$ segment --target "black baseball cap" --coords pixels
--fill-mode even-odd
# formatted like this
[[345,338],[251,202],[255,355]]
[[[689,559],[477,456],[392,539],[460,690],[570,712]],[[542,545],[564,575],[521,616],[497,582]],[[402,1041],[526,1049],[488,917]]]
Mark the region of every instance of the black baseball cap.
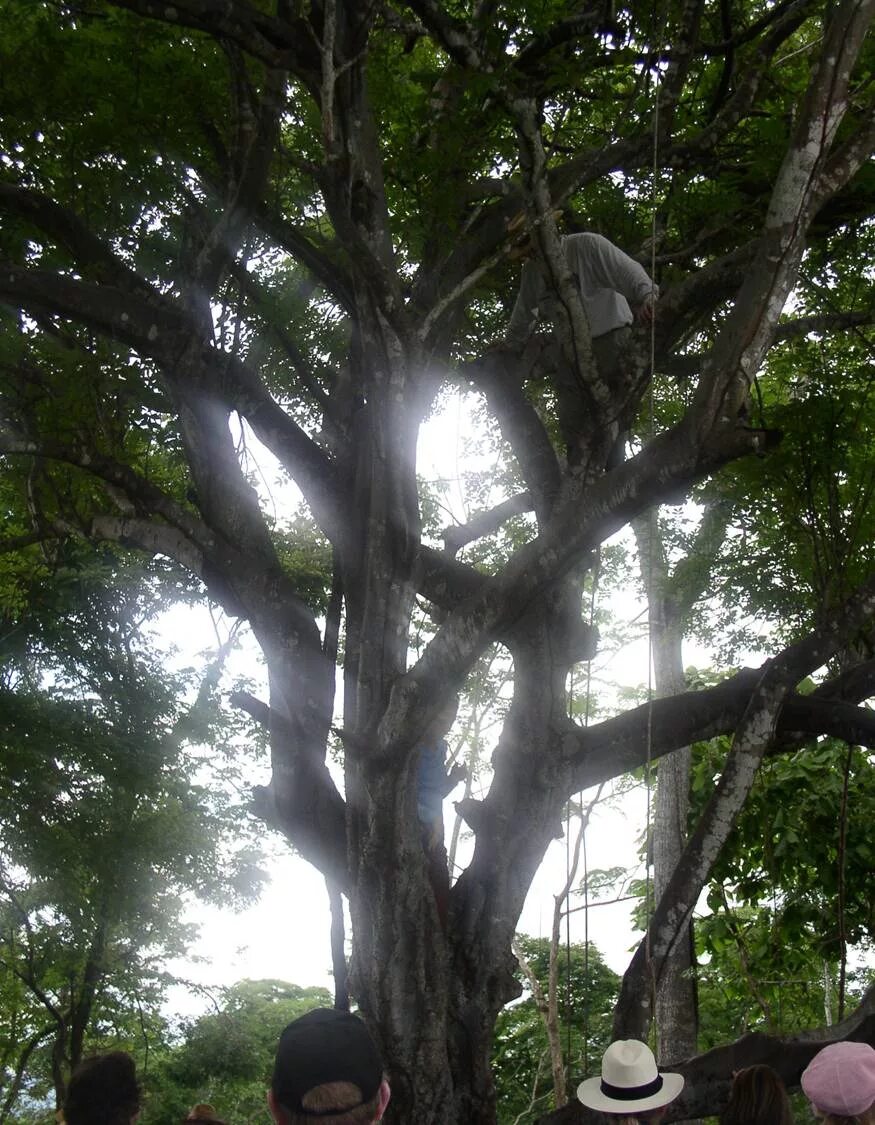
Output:
[[326,1114],[354,1109],[358,1106],[344,1106],[331,1110],[309,1110],[302,1105],[302,1098],[317,1086],[335,1082],[349,1082],[361,1090],[360,1106],[370,1101],[377,1093],[383,1079],[382,1061],[364,1022],[348,1012],[332,1009],[315,1009],[290,1023],[281,1034],[277,1050],[271,1087],[277,1101],[292,1112],[317,1118]]

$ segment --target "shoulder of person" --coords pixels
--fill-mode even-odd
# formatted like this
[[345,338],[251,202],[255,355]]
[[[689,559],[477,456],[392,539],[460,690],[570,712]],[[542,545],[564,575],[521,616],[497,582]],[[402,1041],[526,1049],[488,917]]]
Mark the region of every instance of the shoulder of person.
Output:
[[576,255],[592,259],[602,259],[613,260],[617,255],[622,253],[609,239],[602,235],[594,232],[576,232],[565,236],[564,244],[566,255],[570,258]]
[[567,245],[580,247],[585,246],[613,245],[609,240],[602,235],[594,232],[586,231],[584,232],[575,232],[564,236],[564,241]]

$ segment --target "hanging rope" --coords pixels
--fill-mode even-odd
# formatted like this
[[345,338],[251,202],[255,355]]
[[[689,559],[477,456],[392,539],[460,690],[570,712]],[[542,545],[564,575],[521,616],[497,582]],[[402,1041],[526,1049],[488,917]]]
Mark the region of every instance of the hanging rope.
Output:
[[837,865],[838,897],[837,907],[838,915],[838,932],[840,951],[837,1022],[841,1022],[844,1018],[847,966],[846,890],[846,869],[849,791],[851,769],[853,761],[853,745],[848,741],[843,774]]
[[[568,901],[566,898],[566,935],[566,1037],[565,1066],[570,1069],[572,1053],[572,1018],[571,955],[570,916],[568,909]],[[571,801],[569,800],[566,811],[566,886],[570,891],[571,869],[571,846],[570,841],[571,819]],[[574,670],[572,666],[569,684],[569,711],[573,710],[574,688]]]
[[[589,914],[588,869],[586,842],[586,824],[581,826],[581,837],[580,841],[583,858],[584,913],[584,960],[583,969],[584,991],[582,1045],[584,1076],[589,1074],[588,1052],[589,1046],[589,935],[588,920]],[[570,1068],[572,1053],[572,961],[571,957],[570,910],[566,899],[566,1049],[567,1064]],[[594,630],[598,589],[601,573],[601,551],[599,547],[595,554],[595,563],[592,573],[589,610],[589,629]],[[586,684],[584,696],[584,727],[589,725],[592,700],[592,656],[586,663]],[[570,839],[571,811],[572,801],[568,802],[566,814],[566,887],[570,890],[572,861]],[[569,715],[573,717],[574,689],[573,670],[569,685],[568,708]]]
[[[650,923],[653,911],[652,893],[650,881],[652,728],[653,680],[653,614],[649,592],[652,588],[654,525],[651,521],[648,548],[648,668],[646,747],[646,852],[645,856],[646,960],[650,970],[651,1011],[655,1019],[655,980],[653,976],[650,943]],[[589,1074],[589,926],[588,860],[584,825],[581,840],[584,870],[584,994],[582,1042],[584,1076]],[[657,221],[660,70],[658,60],[653,121],[651,208],[651,307],[655,306],[655,288]],[[572,1046],[572,1018],[570,911],[566,905],[566,1055],[570,1065]],[[654,313],[650,320],[648,408],[648,442],[653,440],[655,429],[655,409],[653,388],[655,376],[656,318]],[[590,628],[594,627],[597,592],[601,566],[601,549],[596,552],[596,563],[593,573],[589,620]],[[566,887],[570,887],[571,872],[570,828],[571,820],[571,801],[566,810]],[[592,683],[592,658],[587,663],[584,726],[589,725]],[[569,686],[568,707],[569,715],[573,714],[574,682],[572,673]],[[651,509],[649,520],[655,521],[655,510]],[[661,43],[666,38],[664,25]]]
[[[654,652],[653,647],[654,622],[653,601],[654,548],[657,531],[657,509],[655,505],[648,511],[647,558],[647,588],[645,592],[648,603],[647,626],[647,658],[648,668],[645,781],[646,796],[645,849],[645,958],[648,967],[649,995],[648,999],[654,1038],[656,1033],[656,983],[653,968],[650,930],[654,907],[651,877],[652,849],[652,741]],[[657,57],[653,120],[651,186],[650,273],[651,281],[655,287],[659,161],[659,123],[661,74]],[[652,443],[655,433],[655,398],[654,393],[656,341],[656,313],[650,320],[648,404],[648,419],[647,428],[648,444]],[[666,35],[663,27],[662,42]],[[655,298],[652,290],[651,301]]]

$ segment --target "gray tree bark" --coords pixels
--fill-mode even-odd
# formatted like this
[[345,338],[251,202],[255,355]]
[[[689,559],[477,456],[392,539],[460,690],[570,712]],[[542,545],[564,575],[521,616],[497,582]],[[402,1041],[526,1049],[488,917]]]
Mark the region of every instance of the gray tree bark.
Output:
[[[707,588],[710,569],[725,534],[728,513],[714,506],[705,511],[691,550],[670,572],[656,511],[632,523],[638,547],[641,578],[647,598],[650,648],[657,698],[668,698],[683,694],[686,689],[683,656],[683,627],[694,604]],[[664,1066],[695,1055],[697,1049],[698,1017],[693,924],[691,918],[680,932],[655,990],[654,1013],[659,1059]],[[660,902],[680,862],[687,839],[691,751],[688,744],[659,759],[649,848],[652,858],[654,877],[654,901]]]

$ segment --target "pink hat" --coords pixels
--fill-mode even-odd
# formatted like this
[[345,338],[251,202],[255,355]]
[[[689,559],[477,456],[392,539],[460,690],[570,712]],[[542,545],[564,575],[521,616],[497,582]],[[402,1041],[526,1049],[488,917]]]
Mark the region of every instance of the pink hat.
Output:
[[821,1050],[812,1060],[801,1076],[802,1089],[814,1107],[822,1113],[843,1116],[857,1116],[869,1108],[875,1101],[875,1049],[866,1043],[845,1041],[832,1044]]

